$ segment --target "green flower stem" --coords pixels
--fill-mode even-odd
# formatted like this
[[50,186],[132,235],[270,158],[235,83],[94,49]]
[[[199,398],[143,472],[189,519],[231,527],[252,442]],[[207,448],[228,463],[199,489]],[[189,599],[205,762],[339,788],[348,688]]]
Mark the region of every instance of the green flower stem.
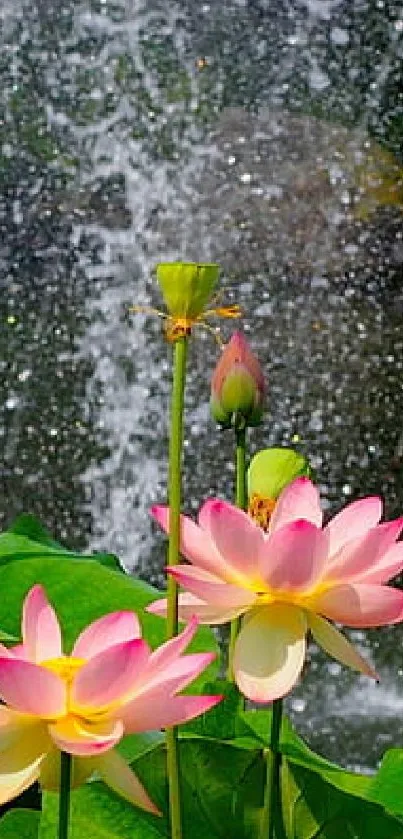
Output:
[[182,839],[181,803],[180,798],[179,763],[179,756],[177,732],[176,727],[166,728],[167,769],[169,796],[171,835],[172,839]]
[[234,651],[236,639],[237,638],[240,626],[240,618],[238,617],[232,620],[230,624],[230,636],[228,654],[227,680],[233,683],[234,679],[233,666]]
[[[242,509],[246,509],[247,505],[246,474],[246,428],[244,424],[243,426],[236,426],[235,430],[236,446],[236,457],[235,461],[236,471],[236,482],[235,501],[236,505]],[[228,662],[227,677],[229,681],[233,681],[233,659],[235,643],[239,630],[240,622],[240,618],[236,618],[231,621],[230,630],[230,638],[228,656]]]
[[279,749],[282,715],[282,699],[273,701],[272,712],[271,737],[270,747],[267,751],[266,756],[266,764],[267,768],[264,804],[259,839],[286,839],[282,813],[281,790],[281,779],[280,775],[281,765],[281,754]]
[[[168,566],[178,565],[179,559],[180,533],[181,493],[181,469],[183,433],[184,396],[185,386],[187,349],[187,337],[180,337],[174,345],[173,376],[169,449],[168,501],[170,520],[168,554]],[[181,839],[182,835],[181,818],[178,747],[176,728],[172,727],[166,730],[167,760],[167,768],[169,791],[171,826],[171,839]],[[178,587],[175,580],[169,575],[167,587],[168,608],[167,613],[167,639],[173,638],[178,632]]]
[[61,751],[60,756],[61,760],[60,779],[59,812],[58,839],[68,839],[69,827],[70,803],[71,780],[72,766],[72,756],[65,752]]
[[236,442],[236,495],[235,502],[237,506],[244,510],[246,509],[247,505],[246,476],[246,426],[236,428],[235,432]]
[[[187,347],[187,337],[182,337],[175,342],[174,347],[172,394],[171,405],[171,416],[169,450],[168,500],[170,521],[168,552],[168,565],[171,566],[179,564],[181,497],[181,471],[183,431],[184,398],[186,371]],[[174,578],[169,575],[167,586],[168,607],[167,612],[167,639],[173,638],[178,632],[178,587]]]

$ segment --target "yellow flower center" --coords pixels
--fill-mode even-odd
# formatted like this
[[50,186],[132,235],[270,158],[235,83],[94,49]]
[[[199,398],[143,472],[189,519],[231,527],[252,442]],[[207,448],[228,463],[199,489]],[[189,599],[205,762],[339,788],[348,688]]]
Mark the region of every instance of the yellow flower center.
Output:
[[58,658],[46,660],[41,662],[41,666],[51,671],[61,678],[66,684],[66,700],[67,700],[65,717],[76,717],[75,710],[72,706],[70,692],[71,686],[75,677],[78,672],[86,662],[86,659],[77,658],[70,656],[62,656]]
[[258,493],[253,493],[249,499],[248,514],[256,523],[260,527],[266,532],[268,531],[271,517],[276,504],[276,500],[272,498],[263,496]]
[[165,338],[171,343],[176,342],[179,338],[189,336],[191,333],[192,326],[198,319],[191,319],[183,317],[167,317],[165,325]]
[[41,663],[42,666],[58,675],[69,686],[72,682],[76,674],[87,661],[84,659],[66,656],[61,656],[63,657],[47,660]]
[[209,331],[214,331],[210,325],[206,322],[206,318],[213,316],[221,318],[233,319],[241,316],[242,312],[240,306],[234,305],[223,307],[218,307],[207,310],[198,315],[191,317],[176,315],[171,315],[157,310],[152,307],[146,306],[134,305],[128,309],[133,312],[155,315],[163,320],[165,324],[164,330],[166,339],[172,344],[179,339],[190,335],[192,328],[196,324],[202,326]]
[[254,607],[266,606],[276,604],[286,604],[307,610],[311,610],[315,611],[315,604],[316,598],[330,587],[328,583],[317,582],[311,587],[301,591],[290,589],[272,589],[261,580],[260,583],[254,582],[246,587],[256,593],[257,597]]
[[71,687],[76,675],[86,662],[86,659],[69,656],[62,656],[58,658],[46,660],[41,662],[41,666],[49,670],[58,676],[66,683],[67,693],[66,711],[64,718],[74,719],[84,721],[87,727],[93,725],[97,724],[108,718],[109,713],[113,707],[113,703],[106,707],[86,709],[84,714],[82,708],[76,706],[71,700]]
[[287,590],[270,590],[268,587],[267,591],[257,591],[257,601],[256,606],[263,606],[272,605],[275,603],[280,604],[287,604],[301,607],[302,608],[306,607],[308,598],[312,594],[307,595],[307,593],[298,593]]
[[220,318],[229,318],[231,319],[240,317],[241,313],[241,308],[237,305],[225,307],[219,307],[205,311],[201,314],[192,318],[179,316],[166,316],[165,335],[169,342],[174,342],[180,338],[191,335],[191,330],[194,325],[199,325],[210,331],[212,327],[205,321],[206,317],[212,316],[216,316]]

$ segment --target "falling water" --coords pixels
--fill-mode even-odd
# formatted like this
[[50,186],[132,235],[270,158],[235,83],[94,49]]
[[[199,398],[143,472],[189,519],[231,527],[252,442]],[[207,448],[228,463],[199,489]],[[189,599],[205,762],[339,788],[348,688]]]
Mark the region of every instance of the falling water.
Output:
[[[158,319],[129,313],[132,303],[160,305],[151,274],[158,260],[218,260],[223,267],[223,298],[241,303],[245,312],[244,326],[267,371],[269,396],[266,426],[251,435],[251,445],[296,445],[311,458],[329,512],[354,496],[381,491],[390,517],[401,511],[403,500],[401,450],[402,385],[402,141],[401,58],[403,25],[398,3],[369,0],[213,0],[209,3],[134,0],[76,3],[20,0],[1,8],[2,72],[0,158],[2,181],[0,268],[3,329],[1,368],[5,397],[0,412],[4,448],[2,521],[6,522],[22,509],[34,511],[57,535],[71,545],[117,552],[126,564],[154,582],[162,583],[163,538],[152,529],[147,508],[165,495],[169,358]],[[384,687],[373,687],[323,660],[315,651],[302,688],[291,700],[292,712],[315,746],[352,764],[374,765],[386,743],[396,742],[403,693],[399,629],[354,638],[371,650]],[[187,399],[185,505],[193,513],[207,494],[232,495],[231,435],[216,432],[208,415],[209,377],[218,352],[212,336],[200,331],[192,341]]]

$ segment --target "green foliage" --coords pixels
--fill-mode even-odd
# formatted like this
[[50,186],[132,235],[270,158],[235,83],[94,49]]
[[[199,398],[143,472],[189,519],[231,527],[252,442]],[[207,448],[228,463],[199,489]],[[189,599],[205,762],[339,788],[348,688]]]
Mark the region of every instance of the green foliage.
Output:
[[38,839],[38,833],[40,817],[40,813],[34,810],[22,809],[8,811],[0,820],[0,839]]
[[13,534],[25,537],[36,543],[48,546],[55,549],[59,549],[63,546],[54,540],[50,533],[34,515],[22,513],[16,518],[7,532],[0,535],[0,539],[8,534]]
[[181,731],[182,736],[193,735],[221,740],[233,740],[237,736],[240,716],[244,705],[243,698],[233,684],[223,679],[205,683],[205,692],[209,694],[218,694],[223,696],[223,700],[207,713],[182,726]]
[[389,812],[403,819],[403,749],[390,749],[384,756],[379,771],[371,783],[369,794],[372,800],[379,802]]
[[[158,839],[158,837],[168,837],[167,826],[166,822],[135,809],[116,796],[106,787],[97,783],[92,783],[72,792],[71,801],[71,818],[69,839],[124,839]],[[58,796],[53,793],[45,793],[39,835],[39,839],[54,839],[56,832],[58,809]]]
[[[184,836],[190,836],[194,839],[209,837],[240,839],[246,835],[242,825],[243,814],[249,812],[243,795],[238,797],[237,790],[241,789],[252,802],[256,795],[255,789],[256,761],[260,751],[236,747],[230,743],[194,737],[180,742],[180,757],[183,811]],[[153,839],[158,836],[169,838],[167,790],[165,775],[165,747],[160,744],[134,761],[132,765],[154,800],[164,813],[162,819],[145,814],[122,801],[101,783],[88,784],[72,794],[72,824],[71,839],[83,839],[89,835],[93,839],[137,837],[143,839]],[[57,796],[47,793],[44,797],[44,810],[41,825],[40,839],[54,839],[57,814]],[[258,795],[262,787],[261,782],[257,787]]]
[[[296,733],[288,720],[283,717],[280,742],[280,749],[285,758],[294,764],[301,766],[321,776],[330,784],[338,789],[363,798],[368,797],[371,784],[371,777],[346,771],[336,764],[329,761],[312,751]],[[271,729],[271,711],[247,711],[240,715],[237,731],[254,736],[266,747],[270,745],[269,733]]]
[[10,529],[0,534],[0,565],[17,559],[38,558],[76,559],[81,560],[91,559],[117,571],[124,571],[117,557],[111,554],[100,553],[91,556],[70,551],[54,540],[50,534],[34,516],[27,514],[21,514],[13,523]]
[[[271,712],[266,710],[244,711],[242,701],[232,684],[218,682],[204,686],[209,692],[220,691],[226,695],[224,701],[211,712],[180,728],[180,756],[184,836],[194,839],[256,839],[262,812]],[[349,772],[315,754],[304,744],[285,719],[281,732],[282,772],[282,796],[286,839],[403,839],[403,822],[384,811],[391,774],[396,773],[393,797],[400,798],[403,759],[397,749],[379,773],[379,780]],[[165,766],[165,747],[162,734],[129,738],[130,745],[125,754],[151,796],[165,815],[161,819],[148,815],[122,801],[102,784],[94,782],[73,793],[72,830],[71,839],[83,839],[89,835],[94,839],[125,839],[131,837],[135,839],[169,839],[168,808]],[[39,839],[53,839],[57,815],[57,797],[46,793]],[[397,809],[403,807],[393,798]]]
[[[214,737],[201,737],[189,732],[180,741],[180,751],[184,836],[194,839],[256,839],[262,810],[265,775],[265,750],[259,742],[240,737],[225,741]],[[403,823],[385,813],[381,805],[364,800],[351,783],[351,773],[346,773],[347,780],[338,779],[339,787],[321,770],[322,764],[342,777],[344,771],[313,755],[304,759],[300,753],[298,760],[288,757],[283,760],[282,783],[284,818],[287,839],[403,839]],[[163,743],[157,742],[141,749],[131,765],[165,815],[162,819],[145,814],[121,800],[102,784],[95,781],[72,793],[72,826],[71,839],[82,839],[90,835],[94,839],[118,838],[153,839],[157,837],[169,837],[167,792],[165,772],[165,748]],[[57,796],[47,793],[44,798],[44,811],[41,823],[40,839],[53,839],[57,815]],[[208,715],[203,719],[208,730]]]
[[283,762],[282,777],[283,808],[287,839],[352,839],[403,839],[403,824],[385,814],[381,807],[362,800],[353,795],[337,790],[320,774],[289,761]]
[[[210,682],[217,668],[216,664],[197,680],[194,689],[223,694],[224,700],[209,713],[181,727],[179,745],[181,774],[184,838],[201,839],[256,839],[263,810],[267,755],[270,747],[271,709],[245,710],[243,700],[234,686],[223,680]],[[116,609],[132,609],[140,614],[145,635],[153,647],[165,639],[165,621],[144,612],[145,606],[160,594],[156,589],[125,574],[114,557],[89,557],[69,552],[52,538],[32,516],[18,518],[10,530],[0,536],[0,585],[7,595],[0,603],[0,624],[13,641],[19,636],[21,607],[24,596],[31,586],[38,582],[43,584],[61,619],[67,650],[87,622]],[[284,718],[280,737],[283,818],[285,839],[403,839],[403,750],[394,749],[387,753],[376,777],[365,776],[346,771],[311,751]],[[159,731],[126,737],[118,747],[165,816],[160,819],[134,808],[96,780],[72,792],[71,839],[170,839],[166,774],[165,735]],[[28,810],[12,810],[0,820],[0,839],[19,836],[25,839],[52,839],[56,834],[59,796],[45,792],[38,836],[38,814]],[[193,650],[218,650],[211,629],[203,627],[192,645]]]

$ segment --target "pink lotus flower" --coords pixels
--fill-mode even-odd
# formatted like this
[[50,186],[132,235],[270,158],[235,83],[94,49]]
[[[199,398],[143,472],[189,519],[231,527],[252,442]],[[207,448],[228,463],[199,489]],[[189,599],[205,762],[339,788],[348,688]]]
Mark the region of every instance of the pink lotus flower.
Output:
[[[188,592],[180,595],[179,604],[180,617],[185,620],[195,614],[202,623],[221,624],[243,614],[243,623],[235,646],[233,666],[237,685],[247,697],[258,702],[271,701],[284,695],[295,685],[303,666],[308,630],[326,652],[348,666],[376,679],[376,674],[347,640],[327,619],[353,627],[373,627],[403,621],[403,591],[383,585],[403,568],[403,542],[395,544],[403,525],[403,518],[381,524],[382,502],[378,497],[368,497],[350,504],[323,527],[318,491],[308,478],[300,477],[287,486],[278,497],[267,534],[243,511],[220,500],[210,499],[202,507],[197,524],[187,517],[182,517],[181,552],[192,563],[167,569]],[[169,530],[169,510],[159,505],[151,512],[165,530]],[[166,601],[160,599],[147,608],[155,614],[166,614]]]
[[0,696],[5,705],[0,707],[0,804],[19,794],[38,779],[44,788],[58,790],[60,767],[59,750],[73,754],[73,786],[83,782],[96,771],[111,788],[130,802],[155,814],[160,814],[138,779],[114,747],[127,734],[179,724],[203,713],[220,701],[218,696],[182,696],[177,694],[198,676],[215,656],[211,653],[182,655],[197,630],[197,621],[193,620],[182,633],[153,652],[141,637],[141,629],[137,616],[129,610],[111,613],[90,624],[78,637],[70,656],[63,656],[59,621],[41,586],[36,585],[29,592],[23,605],[22,644],[9,650],[0,644]]

